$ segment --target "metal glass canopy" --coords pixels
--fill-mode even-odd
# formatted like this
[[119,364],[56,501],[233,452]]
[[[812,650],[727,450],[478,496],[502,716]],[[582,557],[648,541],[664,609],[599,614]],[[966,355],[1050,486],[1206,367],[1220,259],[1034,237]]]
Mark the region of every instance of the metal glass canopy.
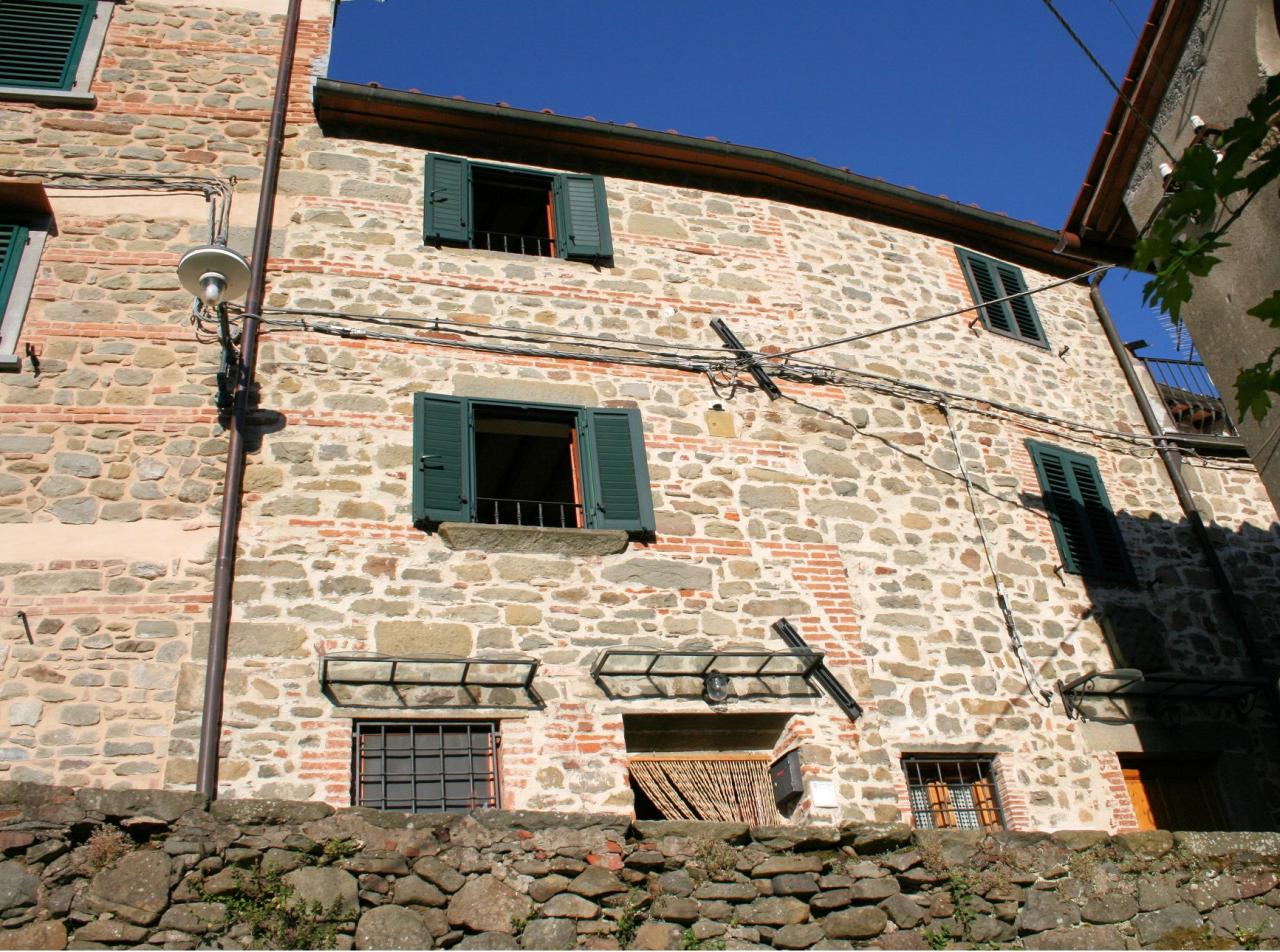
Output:
[[1136,669],[1120,669],[1112,671],[1092,671],[1065,683],[1059,680],[1056,686],[1069,718],[1098,719],[1083,705],[1091,699],[1105,699],[1113,702],[1138,699],[1163,703],[1221,703],[1233,705],[1243,713],[1247,711],[1266,682],[1261,679],[1188,675],[1170,672],[1146,674]]
[[720,651],[668,650],[637,648],[608,648],[603,651],[592,666],[591,676],[609,698],[675,697],[701,695],[704,689],[704,677],[713,673],[725,675],[734,685],[733,696],[740,698],[761,697],[812,696],[815,692],[807,680],[822,663],[823,653],[807,650],[766,651],[729,649]]
[[538,665],[536,660],[521,658],[477,658],[391,657],[374,654],[332,654],[321,657],[319,673],[322,690],[334,704],[347,707],[392,708],[455,708],[462,707],[541,708],[544,703],[532,685]]

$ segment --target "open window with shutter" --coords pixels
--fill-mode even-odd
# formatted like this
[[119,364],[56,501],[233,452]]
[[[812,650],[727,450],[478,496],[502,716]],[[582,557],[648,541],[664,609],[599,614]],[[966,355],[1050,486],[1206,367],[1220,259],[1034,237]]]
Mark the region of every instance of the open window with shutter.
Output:
[[1133,582],[1134,575],[1117,521],[1107,495],[1095,460],[1083,455],[1029,440],[1027,444],[1033,460],[1065,571],[1093,578],[1122,582]]
[[426,163],[424,241],[429,244],[445,244],[534,256],[593,261],[608,259],[613,253],[603,181],[598,176],[550,173],[478,163],[452,156],[428,155]]
[[993,332],[1044,347],[1048,344],[1031,296],[1025,295],[1005,300],[999,300],[1028,290],[1020,269],[1012,265],[965,249],[957,248],[956,253],[976,304],[984,305],[979,309],[984,325]]
[[447,521],[556,528],[618,529],[637,534],[653,533],[655,525],[639,411],[628,408],[587,408],[419,393],[415,395],[413,513],[415,523],[427,527]]

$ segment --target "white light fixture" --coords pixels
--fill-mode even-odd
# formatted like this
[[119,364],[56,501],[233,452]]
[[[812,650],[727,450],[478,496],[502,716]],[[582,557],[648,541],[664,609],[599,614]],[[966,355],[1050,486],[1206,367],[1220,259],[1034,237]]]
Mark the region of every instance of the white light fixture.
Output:
[[214,244],[194,248],[185,253],[179,261],[177,272],[181,286],[206,306],[214,306],[225,300],[234,300],[244,295],[248,288],[250,277],[250,267],[241,255],[220,244]]
[[704,695],[708,701],[716,703],[725,701],[729,696],[729,679],[725,674],[718,672],[712,672],[704,675]]

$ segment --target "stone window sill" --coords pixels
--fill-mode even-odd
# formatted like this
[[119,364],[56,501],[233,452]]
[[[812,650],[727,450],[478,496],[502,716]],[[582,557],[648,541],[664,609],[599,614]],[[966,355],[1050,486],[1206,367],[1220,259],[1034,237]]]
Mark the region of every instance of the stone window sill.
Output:
[[0,101],[24,101],[48,105],[91,108],[96,105],[96,97],[92,92],[39,89],[15,86],[0,86]]
[[445,522],[440,524],[437,531],[441,539],[450,549],[475,549],[493,552],[555,554],[574,556],[597,556],[621,553],[627,549],[629,538],[625,531],[551,528]]

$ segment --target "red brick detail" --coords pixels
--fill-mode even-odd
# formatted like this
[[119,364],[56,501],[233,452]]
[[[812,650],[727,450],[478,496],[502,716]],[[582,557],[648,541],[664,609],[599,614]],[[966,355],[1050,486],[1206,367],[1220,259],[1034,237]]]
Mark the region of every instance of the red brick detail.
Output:
[[1137,818],[1118,757],[1114,752],[1101,752],[1094,754],[1099,773],[1105,783],[1106,795],[1105,804],[1110,813],[1109,831],[1113,833],[1131,832],[1139,830]]

